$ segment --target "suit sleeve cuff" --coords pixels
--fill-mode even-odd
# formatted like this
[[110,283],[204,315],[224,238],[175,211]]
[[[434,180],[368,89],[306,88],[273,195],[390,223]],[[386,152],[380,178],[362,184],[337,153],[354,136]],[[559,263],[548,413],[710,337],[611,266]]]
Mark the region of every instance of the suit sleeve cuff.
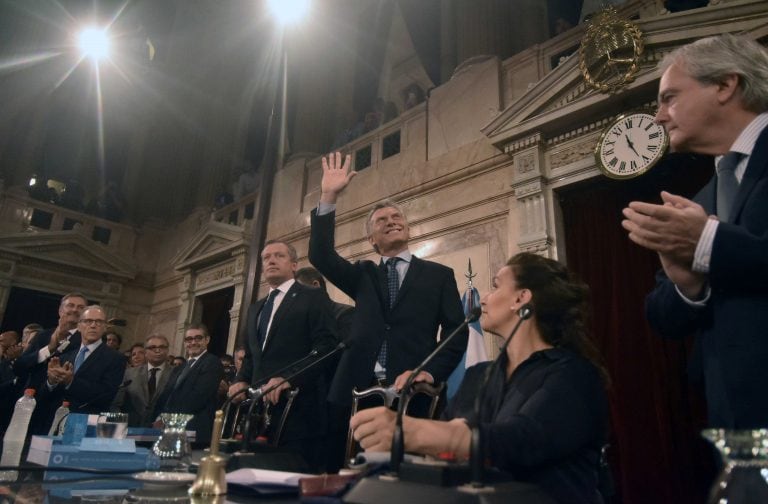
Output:
[[336,205],[331,203],[327,203],[319,202],[318,204],[317,211],[317,215],[320,216],[329,214],[335,211],[336,207]]

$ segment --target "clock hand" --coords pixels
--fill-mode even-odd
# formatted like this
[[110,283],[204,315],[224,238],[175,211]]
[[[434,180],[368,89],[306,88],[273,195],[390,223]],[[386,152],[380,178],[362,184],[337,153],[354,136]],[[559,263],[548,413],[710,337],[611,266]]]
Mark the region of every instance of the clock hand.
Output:
[[636,150],[634,146],[632,141],[630,139],[628,133],[626,136],[625,134],[625,139],[628,145],[633,152],[638,156],[639,156],[639,154]]

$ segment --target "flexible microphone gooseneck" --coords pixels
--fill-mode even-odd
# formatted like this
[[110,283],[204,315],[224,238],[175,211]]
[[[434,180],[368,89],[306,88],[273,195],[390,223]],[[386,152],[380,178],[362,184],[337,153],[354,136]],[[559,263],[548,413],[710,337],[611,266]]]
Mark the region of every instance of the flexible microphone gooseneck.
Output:
[[524,321],[530,319],[533,314],[533,309],[532,305],[528,303],[523,305],[517,312],[519,319],[511,332],[500,349],[499,355],[490,366],[487,367],[485,372],[475,400],[474,409],[475,422],[471,429],[470,460],[471,480],[470,487],[476,489],[484,487],[483,478],[484,452],[479,426],[481,408],[486,396],[487,386],[491,376],[496,372],[500,365],[501,360],[510,342]]
[[[249,407],[244,430],[243,443],[243,451],[247,452],[250,448],[250,437],[251,419],[254,407],[259,401],[263,397],[284,384],[292,381],[310,369],[339,352],[348,349],[348,344],[342,341],[338,343],[335,347],[318,358],[311,361],[287,377],[265,389],[259,388],[253,390],[251,406]],[[298,361],[299,364],[308,358],[317,355],[317,350],[313,350],[308,356],[303,358]],[[286,369],[282,369],[277,373],[273,374],[268,380],[279,375]],[[293,363],[290,367],[297,365],[297,363]],[[249,393],[252,391],[249,387]]]
[[404,451],[403,420],[407,396],[412,393],[412,386],[415,379],[418,375],[426,366],[451,340],[471,323],[477,320],[481,314],[481,307],[474,307],[457,328],[439,343],[437,347],[415,368],[404,385],[398,404],[392,441],[390,463],[391,472],[395,474],[399,473],[400,465],[403,459]]
[[247,394],[249,398],[256,396],[261,396],[260,390],[256,385],[260,386],[267,382],[273,376],[279,376],[286,371],[295,367],[301,364],[305,361],[314,357],[320,352],[316,349],[313,350],[303,357],[291,363],[276,371],[272,376],[258,380],[249,387],[244,388],[238,391],[234,394],[226,399],[221,408],[223,410],[237,397],[243,394]]

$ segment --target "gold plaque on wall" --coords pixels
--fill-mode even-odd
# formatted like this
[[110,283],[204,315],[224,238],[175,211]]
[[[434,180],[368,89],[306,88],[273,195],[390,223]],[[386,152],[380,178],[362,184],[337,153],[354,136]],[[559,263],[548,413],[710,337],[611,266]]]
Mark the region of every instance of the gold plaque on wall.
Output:
[[643,35],[640,29],[633,23],[620,17],[614,7],[608,7],[598,13],[590,20],[579,50],[579,68],[586,82],[593,88],[605,93],[614,93],[625,86],[634,79],[638,70],[640,57],[643,53]]

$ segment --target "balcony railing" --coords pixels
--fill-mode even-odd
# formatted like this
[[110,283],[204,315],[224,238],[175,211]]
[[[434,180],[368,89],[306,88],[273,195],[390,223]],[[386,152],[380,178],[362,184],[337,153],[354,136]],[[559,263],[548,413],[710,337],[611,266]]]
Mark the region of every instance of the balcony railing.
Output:
[[96,242],[103,244],[116,254],[126,256],[132,256],[136,235],[135,229],[131,226],[104,219],[49,203],[30,198],[23,189],[13,188],[0,195],[0,232],[5,233],[40,232],[45,231],[74,231]]

